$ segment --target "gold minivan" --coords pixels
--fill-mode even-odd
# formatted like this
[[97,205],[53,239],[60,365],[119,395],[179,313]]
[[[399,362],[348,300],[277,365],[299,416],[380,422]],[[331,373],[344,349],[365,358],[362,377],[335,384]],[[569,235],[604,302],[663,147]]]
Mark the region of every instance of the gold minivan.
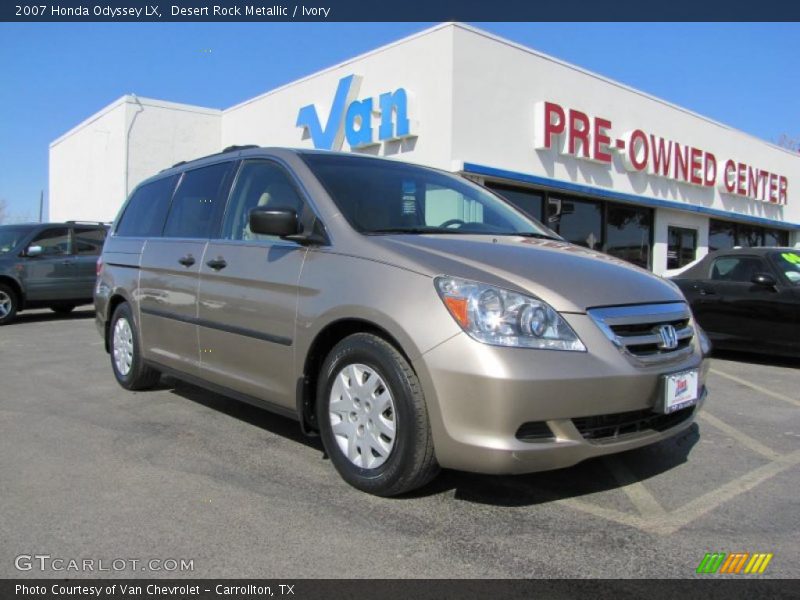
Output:
[[148,389],[164,373],[296,419],[308,435],[319,435],[332,462],[346,482],[373,495],[396,495],[426,484],[443,467],[483,473],[522,473],[571,466],[584,459],[653,444],[689,427],[705,397],[708,343],[679,290],[669,282],[615,258],[568,243],[491,192],[456,175],[398,161],[351,154],[233,146],[219,154],[175,166],[138,185],[122,209],[104,246],[95,293],[97,319],[118,383],[130,390]]

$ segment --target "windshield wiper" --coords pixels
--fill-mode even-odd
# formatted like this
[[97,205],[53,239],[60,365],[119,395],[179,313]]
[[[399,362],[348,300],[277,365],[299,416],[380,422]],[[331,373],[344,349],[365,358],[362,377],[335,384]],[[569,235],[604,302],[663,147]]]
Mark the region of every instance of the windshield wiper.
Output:
[[386,228],[374,229],[363,232],[369,234],[392,234],[396,233],[401,234],[457,234],[470,233],[455,229],[430,227],[399,227],[395,228]]
[[516,236],[532,238],[539,239],[545,239],[559,241],[565,241],[561,238],[550,235],[536,232],[503,232],[501,233],[493,233],[489,235],[506,236]]

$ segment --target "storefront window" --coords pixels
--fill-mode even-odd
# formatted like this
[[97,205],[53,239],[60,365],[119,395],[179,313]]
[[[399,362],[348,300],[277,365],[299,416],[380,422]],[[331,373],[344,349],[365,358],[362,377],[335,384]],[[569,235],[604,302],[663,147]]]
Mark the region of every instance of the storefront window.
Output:
[[789,246],[788,231],[772,229],[764,229],[764,246]]
[[712,219],[710,223],[709,250],[727,249],[736,246],[745,247],[768,246],[788,246],[788,231],[776,229],[768,229],[754,225],[717,220]]
[[609,204],[607,210],[606,239],[606,253],[625,260],[644,268],[649,268],[650,257],[652,218],[652,211],[649,209],[619,205]]
[[697,241],[697,231],[693,229],[674,227],[668,227],[667,269],[676,269],[684,266],[694,261],[696,257]]
[[495,184],[487,183],[488,187],[498,194],[502,196],[510,203],[523,212],[539,221],[542,221],[542,216],[543,194],[530,190],[508,187]]
[[558,233],[567,240],[572,243],[592,249],[601,250],[603,245],[602,234],[602,204],[598,202],[550,197],[548,201],[548,216],[546,225]]
[[750,247],[754,247],[763,246],[763,229],[756,226],[737,224],[737,246]]
[[713,251],[733,248],[736,244],[736,240],[735,223],[715,220],[711,220],[709,227],[709,251]]

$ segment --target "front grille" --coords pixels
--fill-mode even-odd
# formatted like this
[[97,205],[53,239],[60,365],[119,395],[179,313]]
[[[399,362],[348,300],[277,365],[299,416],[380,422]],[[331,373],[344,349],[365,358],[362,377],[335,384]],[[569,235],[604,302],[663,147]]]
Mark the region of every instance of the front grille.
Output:
[[[684,302],[659,304],[597,308],[586,311],[604,333],[621,351],[640,363],[653,364],[682,358],[691,353],[691,347],[694,334],[690,311]],[[674,338],[670,340],[670,334],[674,334]]]
[[643,410],[612,414],[577,418],[572,419],[573,424],[582,436],[588,440],[607,440],[630,434],[648,431],[654,431],[661,432],[676,426],[690,418],[695,409],[694,405],[669,414],[662,414],[656,413],[651,410]]
[[516,432],[516,438],[525,442],[533,442],[552,441],[555,439],[553,434],[547,423],[543,421],[537,422],[528,422],[523,424]]

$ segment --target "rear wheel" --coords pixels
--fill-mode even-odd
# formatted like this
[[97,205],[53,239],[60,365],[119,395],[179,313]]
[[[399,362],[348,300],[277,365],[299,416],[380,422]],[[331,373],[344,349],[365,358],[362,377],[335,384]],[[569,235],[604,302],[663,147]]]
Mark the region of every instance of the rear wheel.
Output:
[[112,367],[115,377],[121,386],[130,390],[141,390],[151,388],[158,382],[160,375],[158,371],[145,364],[141,354],[140,340],[136,330],[130,307],[127,303],[122,303],[115,310],[112,317],[109,333],[109,345]]
[[334,347],[324,362],[321,370],[317,392],[317,415],[323,443],[336,469],[347,482],[362,491],[381,496],[393,496],[415,489],[429,482],[438,473],[424,396],[417,376],[405,358],[388,342],[372,334],[360,333],[347,337]]
[[18,300],[17,295],[11,287],[5,284],[0,284],[0,326],[10,323],[15,318],[18,308]]

